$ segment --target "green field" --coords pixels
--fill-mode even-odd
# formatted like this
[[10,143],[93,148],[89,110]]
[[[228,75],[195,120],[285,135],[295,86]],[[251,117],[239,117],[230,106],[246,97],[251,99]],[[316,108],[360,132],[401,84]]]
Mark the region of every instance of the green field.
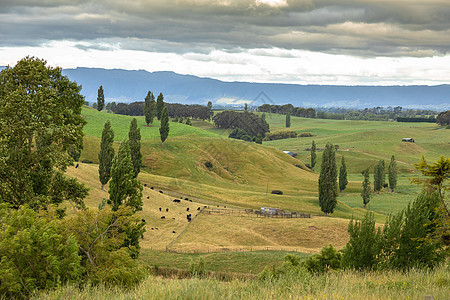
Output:
[[[351,217],[360,218],[365,212],[360,195],[362,178],[361,170],[374,165],[383,158],[388,166],[391,155],[395,155],[399,168],[398,187],[394,193],[384,190],[379,194],[374,194],[368,208],[376,213],[376,221],[382,225],[387,214],[399,211],[415,198],[421,187],[409,184],[410,177],[418,176],[413,166],[424,154],[430,162],[449,152],[450,131],[428,123],[410,123],[326,120],[291,117],[291,130],[298,132],[310,132],[315,136],[308,138],[298,138],[274,141],[266,141],[261,145],[227,138],[229,131],[216,128],[211,122],[193,120],[193,126],[171,122],[169,138],[162,146],[159,137],[159,122],[155,121],[151,127],[145,126],[144,117],[137,117],[142,137],[143,168],[138,178],[144,185],[144,206],[141,214],[147,221],[147,231],[142,242],[142,260],[149,265],[186,269],[191,261],[203,256],[211,271],[221,271],[243,273],[258,273],[265,265],[280,264],[287,251],[315,253],[323,246],[331,243],[341,249],[347,241],[347,223]],[[187,208],[194,209],[205,206],[225,208],[259,208],[265,206],[321,215],[317,197],[317,186],[318,174],[307,169],[304,164],[309,162],[309,152],[303,149],[310,147],[313,139],[321,149],[328,141],[338,145],[337,163],[344,154],[349,172],[349,186],[338,198],[338,204],[331,218],[315,217],[308,219],[278,219],[247,217],[228,215],[213,216],[201,214],[188,226],[185,216]],[[81,159],[94,162],[91,164],[80,164],[79,168],[68,168],[68,174],[77,178],[90,188],[90,194],[86,200],[88,207],[96,208],[101,199],[108,197],[107,187],[102,192],[98,178],[97,154],[99,150],[101,133],[105,120],[110,120],[115,133],[116,147],[127,134],[132,117],[112,114],[83,107],[82,115],[86,118],[84,145]],[[265,114],[272,132],[284,130],[285,115]],[[187,197],[193,201],[176,205],[171,200],[175,197]],[[298,158],[293,158],[279,150],[287,150],[298,152]],[[416,140],[415,144],[401,142],[401,137],[412,137]],[[269,194],[274,189],[283,190],[283,196]],[[162,221],[160,207],[169,209]],[[321,154],[319,150],[316,170],[320,170]],[[181,253],[163,252],[170,243],[170,249]],[[206,162],[212,162],[212,168],[205,167]],[[197,252],[192,254],[182,252]]]

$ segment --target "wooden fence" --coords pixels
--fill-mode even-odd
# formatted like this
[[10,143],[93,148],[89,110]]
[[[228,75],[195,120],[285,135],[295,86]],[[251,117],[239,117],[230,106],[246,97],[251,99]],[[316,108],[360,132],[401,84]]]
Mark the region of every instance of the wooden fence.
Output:
[[264,212],[259,210],[247,209],[233,209],[211,208],[207,207],[201,212],[203,213],[213,215],[228,215],[247,216],[249,217],[254,216],[258,217],[281,218],[309,218],[312,216],[309,214],[298,212],[284,211],[278,212],[272,213],[274,212]]

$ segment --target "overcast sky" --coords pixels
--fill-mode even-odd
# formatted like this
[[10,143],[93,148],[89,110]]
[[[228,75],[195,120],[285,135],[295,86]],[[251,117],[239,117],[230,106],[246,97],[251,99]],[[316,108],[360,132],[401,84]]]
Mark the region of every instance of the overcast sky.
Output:
[[395,85],[425,84],[433,85],[450,83],[450,0],[220,0],[0,0],[0,65],[13,65],[21,58],[31,55],[46,59],[50,65],[66,68],[89,67],[140,69],[151,71],[170,71],[230,81],[279,82],[305,84],[346,84]]

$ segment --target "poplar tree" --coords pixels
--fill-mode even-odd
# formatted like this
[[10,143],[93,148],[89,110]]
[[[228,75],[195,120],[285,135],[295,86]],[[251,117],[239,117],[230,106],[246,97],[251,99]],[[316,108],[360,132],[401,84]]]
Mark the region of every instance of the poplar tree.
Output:
[[169,119],[167,107],[164,106],[163,110],[162,111],[161,118],[160,133],[160,137],[163,145],[164,142],[167,138],[169,134]]
[[140,130],[137,125],[137,121],[136,118],[133,118],[130,125],[129,134],[129,145],[131,154],[131,158],[133,166],[134,174],[134,178],[136,178],[139,174],[142,163],[141,144],[141,139]]
[[246,102],[244,106],[244,111],[248,111],[248,105]]
[[392,155],[391,160],[388,169],[388,175],[389,187],[391,190],[393,192],[397,184],[397,166],[394,155],[393,157]]
[[114,157],[111,169],[111,179],[109,187],[109,198],[106,202],[111,205],[113,211],[117,211],[122,204],[131,207],[135,211],[142,210],[142,186],[138,180],[134,177],[134,173],[129,144],[129,142],[124,139],[120,145],[117,155]]
[[336,208],[337,200],[338,187],[337,184],[337,168],[335,158],[335,151],[334,147],[331,143],[327,143],[323,153],[321,171],[319,177],[319,203],[323,212],[326,217],[328,213],[333,213],[335,206]]
[[380,171],[379,164],[378,164],[374,166],[374,190],[375,192],[379,192],[381,189],[381,184]]
[[152,92],[150,90],[145,98],[144,110],[145,120],[147,124],[147,126],[152,123],[155,116],[155,108],[156,104],[155,102],[155,98]]
[[161,120],[161,115],[164,108],[165,107],[164,102],[164,97],[162,93],[160,93],[157,98],[156,105],[156,111],[157,119],[160,120]]
[[98,155],[99,163],[99,177],[101,184],[101,188],[103,191],[105,185],[109,180],[111,176],[110,174],[112,163],[114,156],[113,141],[114,143],[114,133],[111,127],[109,119],[105,124],[102,132],[102,136],[100,148],[100,151]]
[[103,109],[105,105],[104,95],[104,91],[102,85],[101,85],[98,90],[97,103],[97,110],[99,111],[103,110]]
[[348,183],[347,176],[347,172],[346,168],[345,159],[343,155],[342,157],[340,170],[339,177],[339,188],[340,192],[344,191]]
[[290,128],[291,124],[291,117],[290,112],[287,112],[286,117],[286,128]]
[[366,205],[370,202],[371,196],[370,182],[369,173],[369,168],[365,169],[367,170],[364,170],[364,179],[362,185],[362,190],[361,195],[363,200],[364,208],[366,208]]
[[380,160],[380,173],[381,187],[383,188],[385,186],[386,182],[386,177],[385,166],[385,162],[384,160]]
[[312,141],[311,152],[311,168],[313,171],[316,164],[316,145],[314,140]]

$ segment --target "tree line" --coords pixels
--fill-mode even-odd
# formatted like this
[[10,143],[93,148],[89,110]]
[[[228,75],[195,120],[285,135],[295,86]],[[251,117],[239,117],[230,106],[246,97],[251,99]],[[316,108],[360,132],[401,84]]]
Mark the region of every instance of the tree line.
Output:
[[246,132],[248,136],[253,137],[257,137],[259,133],[259,135],[264,139],[266,133],[269,132],[269,126],[267,122],[262,118],[253,113],[246,111],[242,112],[232,111],[223,111],[223,112],[216,114],[213,118],[214,123],[217,127],[226,129],[233,128],[238,128]]
[[317,115],[315,109],[311,108],[294,107],[292,104],[278,105],[264,104],[258,107],[259,112],[275,113],[279,114],[283,114],[285,115],[289,113],[289,114],[293,116],[309,118],[313,118]]

